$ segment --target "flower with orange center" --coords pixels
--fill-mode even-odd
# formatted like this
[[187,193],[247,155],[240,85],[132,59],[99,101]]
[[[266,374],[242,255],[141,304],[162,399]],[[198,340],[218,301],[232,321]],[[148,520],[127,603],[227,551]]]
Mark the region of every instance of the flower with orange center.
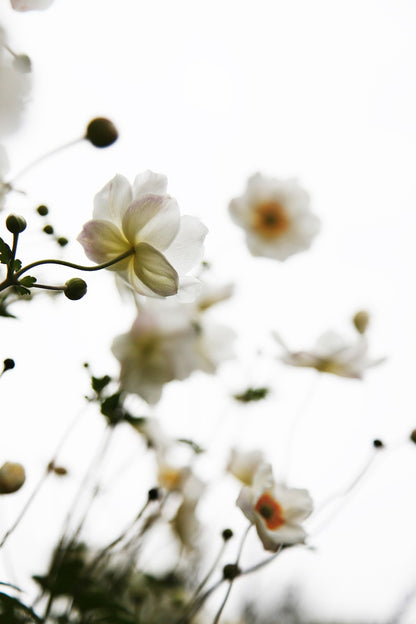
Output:
[[258,173],[249,178],[246,191],[242,196],[232,200],[229,209],[233,221],[245,229],[247,244],[251,253],[255,256],[264,256],[283,261],[290,256],[309,247],[314,237],[320,229],[320,220],[310,212],[310,203],[309,196],[294,179],[283,180],[265,177]]
[[313,509],[313,502],[307,490],[301,489],[289,488],[283,484],[276,483],[273,478],[271,466],[263,463],[259,468],[254,478],[253,485],[243,487],[237,500],[237,504],[252,524],[254,524],[265,549],[276,552],[281,545],[303,543],[306,537],[306,533],[301,524],[311,513]]

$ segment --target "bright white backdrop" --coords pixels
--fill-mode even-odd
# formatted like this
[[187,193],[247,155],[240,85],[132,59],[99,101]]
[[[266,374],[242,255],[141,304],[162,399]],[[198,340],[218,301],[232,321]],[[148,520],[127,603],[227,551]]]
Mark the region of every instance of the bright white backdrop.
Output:
[[[268,332],[277,329],[295,348],[309,346],[324,329],[348,329],[349,318],[359,308],[367,308],[373,315],[370,337],[374,355],[388,355],[388,363],[370,373],[364,382],[322,378],[312,398],[297,440],[291,478],[295,486],[308,487],[318,499],[345,482],[364,463],[373,437],[393,443],[404,439],[416,425],[414,392],[416,224],[415,142],[416,138],[415,7],[412,1],[363,0],[221,1],[57,0],[48,11],[17,14],[2,0],[0,19],[7,29],[12,48],[30,54],[34,69],[33,97],[21,130],[5,141],[14,172],[41,153],[81,134],[87,121],[98,114],[112,118],[120,130],[120,141],[100,153],[83,144],[39,166],[19,181],[28,197],[11,196],[9,207],[29,214],[38,203],[48,204],[55,229],[73,241],[91,215],[93,195],[118,171],[130,178],[148,168],[168,174],[170,193],[177,198],[183,212],[198,215],[210,229],[205,251],[219,281],[235,281],[238,287],[233,302],[222,307],[220,316],[242,336],[237,365],[224,367],[222,396],[194,407],[202,389],[212,396],[214,382],[197,375],[184,390],[173,384],[157,412],[170,431],[208,438],[212,424],[226,411],[221,442],[262,445],[280,468],[285,451],[288,423],[312,385],[313,372],[287,370],[276,362],[271,367],[249,355],[259,346],[273,355],[278,352]],[[416,450],[409,445],[382,460],[350,503],[315,543],[317,552],[295,553],[256,579],[270,598],[288,582],[301,582],[309,608],[329,616],[384,618],[416,582],[415,502]],[[20,309],[24,323],[7,323],[0,356],[16,358],[17,369],[2,380],[4,437],[0,441],[1,457],[21,459],[28,469],[27,493],[88,389],[81,363],[87,359],[102,373],[118,369],[108,350],[115,335],[128,329],[134,311],[120,306],[111,276],[99,274],[88,280],[90,294],[77,304],[66,301]],[[256,171],[280,177],[295,176],[311,194],[314,212],[321,217],[324,226],[312,249],[281,264],[249,256],[241,232],[231,222],[226,211],[229,200],[243,191],[247,176]],[[225,402],[224,396],[249,384],[272,384],[273,399],[244,411]],[[39,536],[51,534],[49,519],[67,496],[57,485],[54,502],[47,495],[36,509]],[[83,472],[79,463],[101,428],[97,417],[90,415],[88,436],[66,461],[77,477]],[[40,219],[33,216],[32,237],[45,251],[48,247]],[[35,544],[22,528],[21,539],[32,550],[34,563],[42,560],[41,536]],[[75,241],[67,248],[72,260],[85,261],[81,247]],[[14,512],[4,510],[1,525],[6,527]],[[17,559],[20,546],[17,538],[9,548]],[[26,500],[24,491],[16,497],[16,510]],[[33,246],[24,261],[38,256]]]

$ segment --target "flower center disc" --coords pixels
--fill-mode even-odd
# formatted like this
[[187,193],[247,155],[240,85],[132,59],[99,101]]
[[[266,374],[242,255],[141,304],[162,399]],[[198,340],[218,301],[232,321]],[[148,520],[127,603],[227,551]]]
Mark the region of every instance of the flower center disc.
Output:
[[272,239],[277,237],[284,233],[289,228],[289,218],[283,205],[277,201],[270,200],[259,204],[255,207],[252,226],[263,237]]
[[255,507],[255,511],[261,515],[268,529],[274,530],[283,525],[285,521],[282,508],[277,501],[275,501],[269,493],[264,493],[258,500]]

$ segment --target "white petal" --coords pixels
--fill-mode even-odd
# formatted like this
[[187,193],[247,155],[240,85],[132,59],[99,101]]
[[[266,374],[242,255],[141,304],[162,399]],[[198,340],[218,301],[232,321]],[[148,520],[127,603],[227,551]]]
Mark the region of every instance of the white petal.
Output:
[[11,0],[11,5],[14,10],[24,12],[22,11],[37,10],[42,10],[48,8],[52,4],[53,0]]
[[178,274],[172,266],[161,253],[146,243],[140,243],[136,248],[134,263],[134,269],[137,276],[146,286],[152,290],[154,294],[164,297],[176,294],[178,290]]
[[171,245],[166,251],[165,256],[179,273],[186,273],[198,263],[202,259],[203,253],[203,242],[208,231],[206,227],[198,218],[187,215],[181,217],[180,222],[180,226],[178,234]]
[[[113,259],[129,250],[129,245],[118,228],[108,221],[102,220],[92,220],[84,225],[83,229],[77,239],[83,247],[86,255],[91,260],[100,264]],[[125,269],[132,258],[126,258],[126,259],[110,268],[117,271]]]
[[195,301],[201,291],[201,282],[197,278],[190,276],[186,276],[179,279],[179,285],[178,292],[175,298],[182,303],[189,303]]
[[134,199],[138,199],[144,195],[149,193],[159,195],[166,195],[168,181],[165,175],[156,173],[149,170],[136,176],[133,185],[133,193]]
[[121,228],[122,219],[132,200],[132,193],[130,184],[124,176],[118,174],[97,193],[94,199],[94,205],[93,218],[111,221]]
[[148,194],[137,200],[132,203],[124,216],[122,224],[123,231],[127,239],[134,244],[144,241],[160,251],[164,251],[172,242],[175,238],[179,231],[180,219],[179,209],[175,199],[152,194]]

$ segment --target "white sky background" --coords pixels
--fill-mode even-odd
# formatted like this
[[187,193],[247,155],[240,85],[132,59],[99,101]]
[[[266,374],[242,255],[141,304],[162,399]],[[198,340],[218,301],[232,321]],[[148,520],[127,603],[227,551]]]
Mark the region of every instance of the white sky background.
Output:
[[[233,302],[220,307],[213,316],[232,325],[240,335],[239,360],[224,367],[221,381],[197,375],[188,383],[171,385],[156,412],[171,433],[207,440],[224,415],[215,443],[222,462],[229,443],[265,448],[277,471],[283,468],[289,424],[314,382],[312,371],[286,369],[275,360],[252,356],[258,346],[275,356],[279,351],[270,338],[269,330],[279,331],[293,348],[308,347],[327,328],[350,332],[349,319],[358,308],[367,308],[373,315],[370,338],[374,355],[388,355],[388,363],[370,372],[363,383],[327,377],[321,378],[304,415],[289,478],[294,486],[309,488],[316,500],[346,484],[366,460],[373,437],[393,444],[405,439],[416,424],[414,391],[416,226],[416,84],[415,4],[411,1],[361,0],[221,1],[57,0],[48,11],[16,14],[1,0],[0,18],[8,32],[11,47],[32,57],[34,93],[22,129],[5,141],[14,173],[43,152],[82,134],[88,121],[99,114],[112,118],[120,130],[120,140],[108,150],[96,151],[85,143],[35,168],[19,182],[28,197],[10,196],[8,207],[32,218],[19,252],[24,261],[60,254],[40,231],[44,223],[32,210],[40,203],[48,204],[54,229],[75,241],[65,249],[65,258],[85,263],[83,251],[75,240],[84,222],[91,217],[93,195],[118,172],[131,179],[146,168],[165,173],[183,212],[199,216],[210,229],[205,251],[218,282],[235,281],[237,289]],[[17,368],[1,381],[3,434],[0,440],[0,458],[21,460],[28,470],[28,485],[11,501],[1,501],[1,526],[5,529],[26,498],[65,428],[82,404],[89,385],[80,363],[88,359],[97,375],[118,370],[109,348],[115,335],[128,331],[135,311],[121,304],[109,274],[88,276],[89,293],[81,302],[43,302],[19,308],[21,323],[3,320],[1,357],[15,357]],[[416,449],[408,445],[381,460],[352,500],[314,543],[317,552],[289,552],[269,570],[251,578],[269,598],[288,583],[301,581],[308,607],[326,616],[385,618],[416,583],[415,497]],[[228,219],[227,202],[243,192],[247,177],[257,171],[278,177],[295,176],[311,194],[313,209],[324,225],[311,250],[281,263],[248,255],[242,232]],[[64,458],[72,473],[67,485],[51,486],[33,511],[39,538],[33,543],[33,525],[20,528],[10,544],[10,559],[28,547],[33,555],[30,572],[40,572],[45,539],[60,530],[54,512],[69,499],[88,452],[99,442],[102,424],[95,412],[87,413],[83,441],[79,431]],[[229,394],[254,384],[271,384],[274,394],[268,402],[243,409],[226,400]],[[219,528],[242,520],[228,500],[214,509]],[[119,441],[125,458],[135,451],[134,442],[121,431]],[[75,273],[47,270],[42,274],[61,283]],[[126,516],[121,502],[113,514],[121,526]],[[246,557],[262,558],[254,538]],[[25,237],[39,245],[25,247]]]

